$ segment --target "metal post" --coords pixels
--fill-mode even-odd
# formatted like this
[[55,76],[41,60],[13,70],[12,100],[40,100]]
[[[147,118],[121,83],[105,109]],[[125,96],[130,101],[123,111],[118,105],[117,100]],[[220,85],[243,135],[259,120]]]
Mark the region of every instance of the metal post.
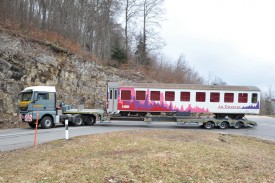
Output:
[[66,119],[65,122],[65,139],[68,140],[69,138],[68,124],[68,119]]
[[38,109],[36,117],[36,123],[34,124],[36,124],[35,128],[34,141],[34,146],[36,146],[37,135],[38,123],[39,115],[40,113]]

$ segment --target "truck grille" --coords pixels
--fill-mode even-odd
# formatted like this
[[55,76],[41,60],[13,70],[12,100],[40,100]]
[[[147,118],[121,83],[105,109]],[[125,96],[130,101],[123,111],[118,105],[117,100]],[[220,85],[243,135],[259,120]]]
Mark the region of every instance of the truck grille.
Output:
[[21,106],[20,111],[27,111],[27,107],[22,107]]

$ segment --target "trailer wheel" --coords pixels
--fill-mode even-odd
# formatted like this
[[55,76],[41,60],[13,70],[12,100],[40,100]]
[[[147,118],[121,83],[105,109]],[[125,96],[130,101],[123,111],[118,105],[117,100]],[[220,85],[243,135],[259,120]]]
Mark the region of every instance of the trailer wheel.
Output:
[[53,121],[51,117],[47,116],[43,117],[40,123],[41,123],[41,127],[44,129],[47,129],[52,127],[53,125]]
[[28,124],[31,128],[35,128],[36,126],[36,124],[31,122],[28,123]]
[[78,116],[75,116],[73,123],[74,126],[81,126],[83,123],[83,119],[81,115],[76,115]]
[[228,127],[228,123],[225,121],[224,121],[220,124],[219,128],[222,129],[226,129]]
[[209,122],[204,123],[204,125],[203,125],[205,129],[211,129],[213,127],[213,123],[209,121]]
[[242,123],[240,122],[236,122],[233,127],[236,129],[238,129],[242,127]]
[[96,117],[94,115],[91,115],[87,116],[85,120],[85,124],[91,126],[89,125],[94,125],[96,121]]

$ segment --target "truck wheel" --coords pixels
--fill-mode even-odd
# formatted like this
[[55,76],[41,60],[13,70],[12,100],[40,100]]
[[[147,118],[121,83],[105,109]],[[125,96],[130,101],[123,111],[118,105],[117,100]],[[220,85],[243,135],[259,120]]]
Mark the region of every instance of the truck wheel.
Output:
[[92,115],[88,116],[87,116],[85,120],[85,124],[88,125],[94,125],[96,121],[96,117]]
[[240,122],[236,122],[234,126],[232,126],[236,129],[238,129],[242,127],[242,123]]
[[207,129],[211,129],[213,127],[213,123],[211,122],[208,122],[204,123],[204,128]]
[[225,121],[221,123],[219,127],[221,129],[226,129],[228,126],[227,121],[226,123]]
[[36,124],[34,123],[29,122],[28,124],[31,128],[35,128],[36,126]]
[[41,127],[44,129],[47,129],[52,127],[53,125],[52,126],[53,121],[51,117],[47,116],[46,116],[44,117],[43,117],[40,123],[41,123]]
[[75,126],[81,126],[83,123],[83,119],[81,115],[77,115],[74,119],[73,124]]

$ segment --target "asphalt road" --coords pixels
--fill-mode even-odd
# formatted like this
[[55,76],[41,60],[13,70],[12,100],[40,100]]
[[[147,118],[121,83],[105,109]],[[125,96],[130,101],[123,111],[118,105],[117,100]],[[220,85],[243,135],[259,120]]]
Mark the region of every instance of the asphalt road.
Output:
[[[141,129],[145,130],[156,129],[161,129],[194,130],[205,130],[198,127],[190,126],[180,126],[175,123],[167,122],[152,122],[150,125],[140,121],[114,121],[110,124],[97,124],[93,126],[69,127],[69,137],[79,136],[92,134],[103,133],[118,131],[134,130]],[[210,130],[219,133],[237,134],[242,135],[251,136],[263,139],[275,141],[275,118],[258,116],[249,116],[246,118],[257,122],[259,126],[239,129],[228,129],[224,130],[218,129],[212,129]],[[0,130],[0,151],[6,151],[28,147],[32,147],[34,143],[34,129],[28,128],[16,128],[14,129]],[[37,140],[37,144],[41,144],[47,142],[59,139],[65,139],[65,130],[64,126],[58,126],[51,129],[38,129]]]

